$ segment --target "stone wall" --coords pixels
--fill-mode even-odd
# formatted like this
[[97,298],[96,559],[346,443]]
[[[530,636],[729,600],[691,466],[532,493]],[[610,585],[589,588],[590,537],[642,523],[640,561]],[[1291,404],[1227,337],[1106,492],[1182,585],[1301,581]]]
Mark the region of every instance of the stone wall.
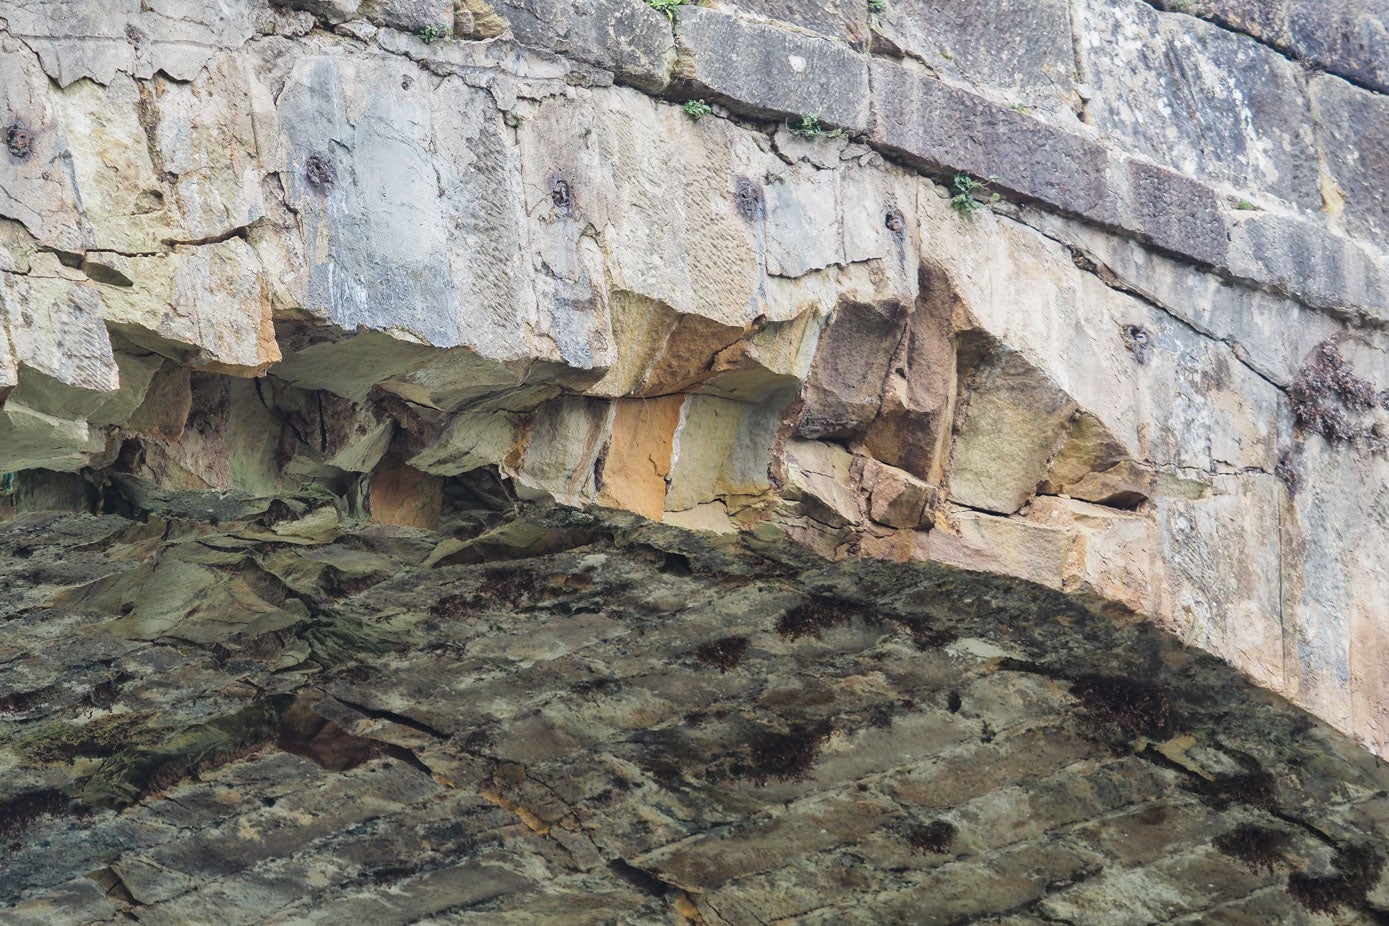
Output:
[[[1088,0],[890,0],[880,12],[854,0],[757,0],[681,5],[668,16],[636,0],[299,0],[289,4],[0,0],[0,80],[7,152],[0,153],[1,458],[12,509],[70,505],[230,519],[288,500],[329,500],[350,516],[432,528],[452,479],[489,468],[515,497],[620,508],[679,526],[808,545],[827,556],[930,560],[1010,575],[1137,611],[1383,752],[1389,744],[1389,613],[1381,598],[1389,536],[1385,260],[1377,238],[1389,225],[1386,12],[1382,3]],[[959,177],[987,181],[971,198]]]

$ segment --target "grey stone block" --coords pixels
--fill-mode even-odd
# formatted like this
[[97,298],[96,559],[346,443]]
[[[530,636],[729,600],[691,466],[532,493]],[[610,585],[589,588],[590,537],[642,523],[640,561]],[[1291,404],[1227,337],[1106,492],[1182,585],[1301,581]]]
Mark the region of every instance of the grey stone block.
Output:
[[1319,139],[1327,169],[1342,195],[1347,223],[1355,232],[1374,234],[1389,231],[1389,137],[1389,98],[1350,85],[1336,77],[1322,76],[1313,81],[1311,91],[1316,111]]
[[356,16],[362,0],[272,0],[273,5],[307,12],[332,24],[341,23]]
[[1228,257],[1229,241],[1220,197],[1209,187],[1174,171],[1137,160],[1127,159],[1115,163],[1123,176],[1116,178],[1116,192],[1121,202],[1121,225],[1161,248],[1210,266],[1223,267]]
[[693,7],[680,14],[676,76],[684,93],[718,100],[738,112],[761,118],[782,118],[815,114],[829,127],[842,127],[855,133],[866,129],[869,116],[868,66],[864,58],[842,44],[795,33],[764,24],[742,21],[725,12]]
[[865,0],[737,0],[732,5],[757,16],[783,21],[837,40],[846,42],[857,48],[865,48],[868,37],[868,6]]
[[1334,234],[1319,225],[1284,216],[1264,214],[1253,214],[1231,226],[1229,269],[1233,274],[1288,294],[1313,307],[1337,310],[1352,310],[1380,320],[1389,319],[1385,294],[1389,292],[1389,276],[1382,265],[1354,241]]
[[1154,0],[1154,4],[1169,11],[1193,13],[1229,29],[1244,33],[1287,54],[1376,91],[1389,92],[1389,0],[1194,0]]
[[877,145],[914,165],[932,170],[968,172],[978,177],[995,177],[994,187],[1105,224],[1114,224],[1119,220],[1107,179],[1109,153],[1099,144],[1055,128],[1026,115],[890,62],[875,61],[872,66],[873,106],[872,139]]
[[375,24],[413,33],[420,33],[426,30],[441,30],[444,37],[452,36],[454,21],[454,5],[452,0],[366,0],[361,5],[359,12]]
[[494,0],[492,8],[508,21],[515,37],[522,44],[545,49],[612,72],[622,82],[647,91],[658,92],[666,87],[674,57],[674,42],[670,20],[639,0]]
[[1256,41],[1195,18],[1158,12],[1140,0],[1092,0],[1078,26],[1085,71],[1094,89],[1087,111],[1095,126],[1127,150],[1204,180],[1229,183],[1243,190],[1267,192],[1307,209],[1320,209],[1318,163],[1302,72],[1296,64]]
[[876,31],[904,53],[926,62],[940,74],[954,76],[972,84],[995,88],[1015,98],[1014,103],[1044,106],[1070,102],[1075,62],[1068,0],[981,0],[966,4],[955,0],[895,0],[875,20]]
[[1348,79],[1380,92],[1389,92],[1389,0],[1288,0],[1286,25],[1293,53]]

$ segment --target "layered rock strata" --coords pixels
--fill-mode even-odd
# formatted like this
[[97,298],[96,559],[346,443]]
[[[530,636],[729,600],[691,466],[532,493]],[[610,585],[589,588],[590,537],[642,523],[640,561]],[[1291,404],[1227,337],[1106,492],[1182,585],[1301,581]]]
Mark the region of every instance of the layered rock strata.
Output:
[[327,500],[346,516],[433,530],[452,480],[485,470],[521,499],[622,509],[675,526],[807,546],[827,556],[929,561],[1008,575],[1139,612],[1382,752],[1389,744],[1389,624],[1381,594],[1389,531],[1385,507],[1386,265],[1376,241],[1389,219],[1379,175],[1389,149],[1381,51],[1355,37],[1383,28],[1375,8],[1287,3],[1263,20],[1234,3],[990,2],[966,18],[953,3],[901,0],[877,12],[846,0],[683,4],[666,15],[636,0],[408,2],[45,3],[0,2],[0,92],[7,121],[0,170],[1,464],[12,510],[67,507],[221,520]]

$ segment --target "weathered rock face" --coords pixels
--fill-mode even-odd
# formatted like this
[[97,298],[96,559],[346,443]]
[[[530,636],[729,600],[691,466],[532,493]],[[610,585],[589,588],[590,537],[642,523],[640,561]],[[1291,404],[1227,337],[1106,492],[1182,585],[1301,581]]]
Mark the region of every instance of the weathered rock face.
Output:
[[1389,912],[1389,772],[1350,740],[1129,612],[1092,610],[1036,584],[931,564],[888,564],[862,557],[829,563],[789,544],[700,535],[612,511],[603,516],[518,506],[484,476],[449,481],[438,531],[345,522],[334,506],[294,507],[216,526],[185,519],[26,515],[0,527],[6,625],[6,693],[0,700],[0,903],[5,924],[565,924],[808,924],[1377,922]]
[[1236,666],[1382,754],[1389,745],[1389,616],[1380,593],[1389,543],[1389,370],[1385,200],[1389,51],[1374,4],[990,0],[966,17],[951,3],[719,2],[661,12],[637,0],[420,2],[324,0],[93,4],[0,1],[0,81],[6,150],[0,154],[0,463],[10,512],[65,508],[222,521],[327,501],[346,518],[437,530],[453,479],[483,472],[518,499],[621,509],[677,527],[805,546],[826,557],[926,561],[1017,577],[1091,602],[1117,603]]

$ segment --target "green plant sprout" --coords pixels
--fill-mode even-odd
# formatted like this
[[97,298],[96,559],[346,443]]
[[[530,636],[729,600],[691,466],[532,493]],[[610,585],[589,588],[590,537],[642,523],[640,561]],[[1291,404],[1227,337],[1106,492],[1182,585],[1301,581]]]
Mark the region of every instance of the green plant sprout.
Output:
[[788,124],[792,133],[806,139],[826,138],[830,139],[845,136],[845,131],[841,128],[827,130],[822,126],[819,116],[815,114],[808,114],[801,117],[798,122]]
[[[986,201],[979,198],[982,192],[988,190],[988,183],[967,174],[956,173],[949,183],[950,204],[960,215],[968,217],[986,208],[989,204],[999,201],[1000,195],[995,192],[990,194]],[[989,181],[995,181],[996,177],[990,176]]]
[[712,108],[702,99],[686,101],[683,105],[683,109],[686,115],[696,122],[712,113]]
[[648,6],[664,14],[667,18],[673,22],[675,21],[677,11],[680,7],[691,3],[694,0],[643,0]]

